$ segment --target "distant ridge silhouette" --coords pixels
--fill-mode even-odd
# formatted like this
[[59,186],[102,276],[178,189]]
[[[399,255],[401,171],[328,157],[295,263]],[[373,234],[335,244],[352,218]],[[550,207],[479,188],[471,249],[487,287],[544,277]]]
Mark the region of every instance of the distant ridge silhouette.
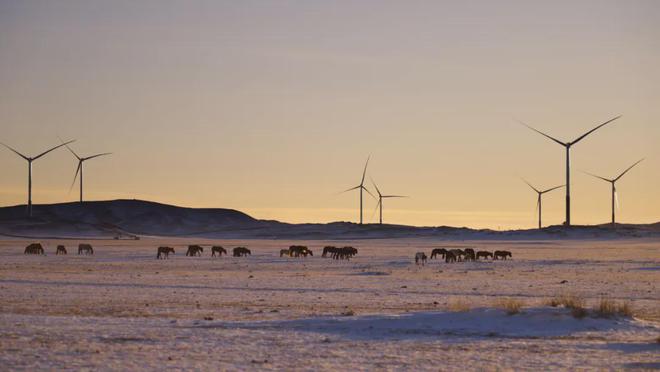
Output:
[[360,224],[345,222],[292,224],[269,220],[259,220],[237,210],[220,208],[188,208],[148,201],[123,199],[115,200],[33,205],[33,219],[26,218],[26,205],[0,207],[0,235],[41,239],[70,238],[131,239],[147,236],[215,238],[291,239],[369,239],[425,237],[443,240],[480,240],[493,239],[497,240],[618,238],[639,237],[660,237],[660,222],[652,224],[609,224],[586,226],[551,226],[540,229],[499,231],[446,226],[432,227],[422,227],[386,224]]

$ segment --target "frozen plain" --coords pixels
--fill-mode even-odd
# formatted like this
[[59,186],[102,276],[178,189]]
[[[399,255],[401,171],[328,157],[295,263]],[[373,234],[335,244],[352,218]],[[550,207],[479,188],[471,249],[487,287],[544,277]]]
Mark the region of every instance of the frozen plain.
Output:
[[[660,241],[653,239],[538,241],[436,241],[428,239],[392,239],[337,241],[227,240],[158,238],[144,238],[138,241],[94,240],[95,256],[77,256],[75,240],[44,240],[47,256],[22,255],[28,240],[6,239],[0,242],[0,370],[119,370],[201,369],[206,370],[571,370],[578,368],[598,370],[660,369]],[[567,309],[546,306],[549,298],[571,293],[585,300],[588,308],[595,307],[602,297],[632,304],[634,318],[573,318]],[[437,259],[419,267],[411,260],[416,252],[445,246],[513,251],[514,260],[447,264]],[[208,247],[202,257],[184,257],[186,244],[221,245],[227,248],[242,245],[252,249],[251,258],[211,258]],[[359,249],[359,255],[348,262],[319,257],[323,245],[351,245]],[[279,257],[279,250],[291,244],[307,244],[316,255],[305,259]],[[517,299],[525,304],[520,314],[508,315],[496,305],[503,299]],[[155,260],[156,246],[174,246],[177,254],[168,260]],[[55,256],[56,244],[66,244],[69,256]]]

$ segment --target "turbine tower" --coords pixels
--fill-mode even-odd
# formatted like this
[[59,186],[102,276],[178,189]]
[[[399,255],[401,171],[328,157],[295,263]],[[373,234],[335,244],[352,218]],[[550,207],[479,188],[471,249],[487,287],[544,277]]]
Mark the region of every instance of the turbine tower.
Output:
[[536,132],[561,145],[565,147],[566,151],[566,180],[565,184],[566,190],[566,210],[565,225],[570,226],[571,224],[570,189],[570,151],[571,147],[579,142],[587,136],[592,133],[598,129],[615,120],[621,117],[623,115],[619,115],[599,125],[573,140],[568,142],[563,142],[544,133],[522,122],[519,122],[523,125]]
[[612,224],[615,224],[615,203],[617,200],[617,193],[615,183],[624,175],[631,169],[645,159],[641,159],[629,167],[618,176],[613,179],[609,179],[599,176],[587,172],[583,172],[589,175],[594,177],[605,181],[611,183],[611,207],[612,211],[611,214]]
[[370,194],[373,198],[374,197],[368,189],[364,186],[364,182],[367,168],[370,157],[371,156],[369,156],[365,164],[362,177],[361,182],[360,184],[354,187],[348,189],[342,192],[342,193],[350,191],[357,189],[360,189],[360,224],[363,224],[363,190]]
[[70,190],[75,183],[77,177],[80,172],[80,203],[83,203],[83,163],[88,160],[99,157],[109,155],[112,153],[102,153],[86,157],[81,157],[76,153],[66,144],[67,149],[78,159],[78,165]]
[[28,217],[32,217],[32,163],[50,152],[60,147],[65,146],[70,143],[74,142],[76,140],[72,140],[49,149],[34,157],[29,157],[21,153],[7,145],[3,143],[0,143],[1,144],[28,162],[28,198],[27,209]]
[[380,213],[379,224],[381,224],[382,226],[383,220],[383,205],[382,200],[385,198],[404,198],[408,196],[394,195],[382,195],[374,181],[371,178],[372,183],[374,186],[377,192],[378,196],[378,202],[376,208],[380,208]]
[[538,190],[527,181],[523,179],[524,182],[538,194],[537,200],[538,220],[538,228],[541,229],[542,227],[542,195],[549,192],[559,188],[563,187],[564,185],[557,186],[549,189],[543,190]]

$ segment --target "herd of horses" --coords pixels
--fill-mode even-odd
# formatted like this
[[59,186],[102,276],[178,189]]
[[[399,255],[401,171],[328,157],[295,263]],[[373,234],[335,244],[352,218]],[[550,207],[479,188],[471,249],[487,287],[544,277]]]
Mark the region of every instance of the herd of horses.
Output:
[[[465,261],[476,261],[482,258],[486,260],[490,257],[493,260],[512,258],[512,254],[510,251],[498,250],[493,252],[487,251],[476,251],[472,248],[458,249],[453,249],[437,248],[432,250],[430,258],[433,259],[439,257],[445,260],[446,263],[460,262]],[[415,255],[415,263],[418,265],[424,265],[429,257],[423,252],[417,252]]]
[[[45,255],[45,251],[41,243],[32,243],[27,246],[24,251],[24,254]],[[89,244],[85,243],[78,244],[78,255],[93,255],[94,253],[93,247]],[[67,255],[67,248],[63,245],[58,245],[56,249],[56,255]]]
[[[512,257],[511,251],[498,250],[493,252],[480,250],[476,252],[473,248],[455,249],[436,248],[431,251],[430,259],[434,259],[438,258],[444,259],[446,263],[450,263],[468,261],[476,261],[480,259],[505,260]],[[321,257],[329,257],[336,260],[349,260],[359,252],[356,248],[349,246],[342,247],[324,246]],[[280,250],[280,257],[294,257],[299,258],[303,257],[313,256],[313,251],[306,246],[298,245],[293,245],[286,249]],[[43,247],[40,243],[31,243],[25,249],[24,254],[44,255],[45,251]],[[175,254],[175,249],[167,246],[161,246],[157,248],[156,259],[168,259],[170,254]],[[185,256],[193,257],[202,255],[204,248],[200,245],[189,245]],[[89,244],[81,242],[78,246],[78,255],[94,255],[94,248]],[[243,257],[251,255],[251,251],[245,247],[235,247],[232,251],[234,257]],[[414,258],[416,265],[424,265],[429,258],[425,252],[417,252]],[[211,256],[214,257],[228,254],[227,250],[221,246],[211,246]],[[67,251],[65,245],[58,245],[56,249],[56,255],[66,255]]]

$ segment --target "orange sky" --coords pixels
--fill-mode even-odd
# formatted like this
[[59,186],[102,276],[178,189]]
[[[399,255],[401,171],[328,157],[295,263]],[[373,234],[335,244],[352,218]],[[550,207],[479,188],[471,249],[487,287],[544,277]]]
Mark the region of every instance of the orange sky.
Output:
[[[436,2],[178,1],[47,2],[1,1],[0,13],[0,140],[32,155],[58,142],[58,136],[77,139],[74,148],[84,154],[111,151],[113,156],[89,161],[84,172],[88,199],[140,198],[188,206],[237,208],[256,217],[295,222],[356,221],[358,193],[336,194],[358,184],[365,159],[372,155],[369,172],[384,193],[411,195],[408,199],[386,200],[385,222],[421,225],[460,225],[497,228],[534,227],[535,195],[518,177],[545,188],[564,183],[564,149],[516,123],[516,117],[565,141],[618,114],[625,116],[574,146],[573,155],[573,223],[606,223],[610,217],[609,184],[584,175],[580,169],[611,178],[638,159],[647,158],[618,183],[621,208],[617,214],[622,222],[654,222],[660,220],[660,145],[660,4],[654,1],[478,2]],[[34,203],[46,203],[76,200],[76,191],[68,192],[76,165],[73,155],[59,150],[34,163]],[[17,205],[26,201],[26,164],[8,150],[1,150],[0,205]],[[544,197],[544,223],[555,224],[563,222],[564,191],[558,190]],[[375,201],[366,199],[365,220],[376,222]]]

